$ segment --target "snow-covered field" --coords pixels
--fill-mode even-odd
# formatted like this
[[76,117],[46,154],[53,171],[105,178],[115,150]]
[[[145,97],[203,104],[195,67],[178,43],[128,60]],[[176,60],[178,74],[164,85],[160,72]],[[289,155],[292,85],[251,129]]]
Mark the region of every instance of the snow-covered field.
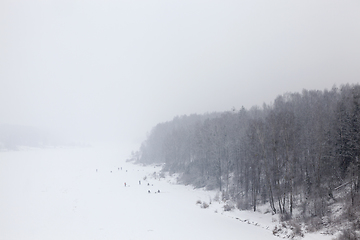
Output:
[[[214,192],[208,192],[201,190],[195,190],[190,186],[175,185],[170,178],[158,178],[160,167],[149,166],[145,167],[126,162],[130,149],[119,145],[109,145],[88,148],[29,149],[18,151],[0,152],[0,240],[23,239],[151,239],[197,239],[280,239],[272,234],[273,227],[276,223],[274,217],[268,214],[235,211],[229,212],[223,212],[222,205],[214,200]],[[309,235],[304,239],[331,239],[331,236]],[[198,200],[211,203],[209,208],[205,209],[196,204]]]

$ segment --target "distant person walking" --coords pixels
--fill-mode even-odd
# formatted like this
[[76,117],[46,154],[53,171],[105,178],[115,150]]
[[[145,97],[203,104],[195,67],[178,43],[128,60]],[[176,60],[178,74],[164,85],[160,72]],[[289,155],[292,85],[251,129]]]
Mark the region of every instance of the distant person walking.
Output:
[[124,184],[125,188],[126,186],[126,181]]

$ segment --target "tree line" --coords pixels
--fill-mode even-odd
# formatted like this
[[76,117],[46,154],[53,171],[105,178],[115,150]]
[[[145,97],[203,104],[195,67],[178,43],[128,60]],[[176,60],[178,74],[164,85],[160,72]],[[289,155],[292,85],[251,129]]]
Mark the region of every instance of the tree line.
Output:
[[140,163],[165,163],[163,170],[172,173],[180,173],[182,183],[210,189],[220,189],[223,198],[235,200],[238,208],[255,210],[259,204],[268,203],[273,212],[292,217],[295,206],[301,210],[304,217],[322,216],[326,214],[329,201],[336,201],[336,191],[344,190],[353,204],[359,194],[360,174],[360,85],[344,85],[338,88],[334,86],[331,90],[317,91],[304,90],[300,93],[288,93],[277,97],[273,103],[249,109],[242,108],[238,111],[234,110],[221,113],[198,114],[176,117],[171,121],[156,125],[142,144],[138,152],[133,155]]

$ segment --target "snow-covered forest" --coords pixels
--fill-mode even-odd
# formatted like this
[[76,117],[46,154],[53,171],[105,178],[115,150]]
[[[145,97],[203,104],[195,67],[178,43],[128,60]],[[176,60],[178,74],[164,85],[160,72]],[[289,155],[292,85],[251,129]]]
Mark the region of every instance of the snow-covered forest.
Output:
[[[233,109],[227,112],[175,117],[172,121],[158,124],[151,131],[139,150],[132,155],[140,163],[165,163],[163,171],[180,174],[180,181],[185,184],[190,184],[200,188],[219,189],[222,193],[222,198],[236,201],[238,209],[256,209],[259,204],[268,204],[274,213],[280,213],[284,221],[294,218],[311,225],[316,229],[323,228],[324,218],[331,219],[333,225],[337,225],[336,221],[354,222],[354,224],[346,226],[349,236],[360,228],[359,222],[354,220],[359,219],[360,161],[360,85],[344,85],[338,88],[334,86],[331,90],[317,91],[304,90],[300,93],[289,93],[277,97],[273,103],[249,109]],[[341,216],[334,215],[334,206],[341,203],[342,209]]]

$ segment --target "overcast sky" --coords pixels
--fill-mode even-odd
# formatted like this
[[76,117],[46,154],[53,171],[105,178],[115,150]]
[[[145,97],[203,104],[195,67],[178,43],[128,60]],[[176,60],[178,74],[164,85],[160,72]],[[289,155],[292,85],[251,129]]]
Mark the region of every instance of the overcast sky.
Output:
[[0,123],[7,123],[42,127],[86,139],[98,137],[102,139],[113,138],[130,141],[142,141],[154,125],[171,119],[177,115],[230,110],[233,106],[237,109],[272,102],[277,95],[287,92],[298,92],[305,88],[322,90],[346,83],[359,83],[360,76],[360,1],[317,0],[301,1],[271,1],[267,0],[231,1],[167,1],[45,0],[0,0]]

